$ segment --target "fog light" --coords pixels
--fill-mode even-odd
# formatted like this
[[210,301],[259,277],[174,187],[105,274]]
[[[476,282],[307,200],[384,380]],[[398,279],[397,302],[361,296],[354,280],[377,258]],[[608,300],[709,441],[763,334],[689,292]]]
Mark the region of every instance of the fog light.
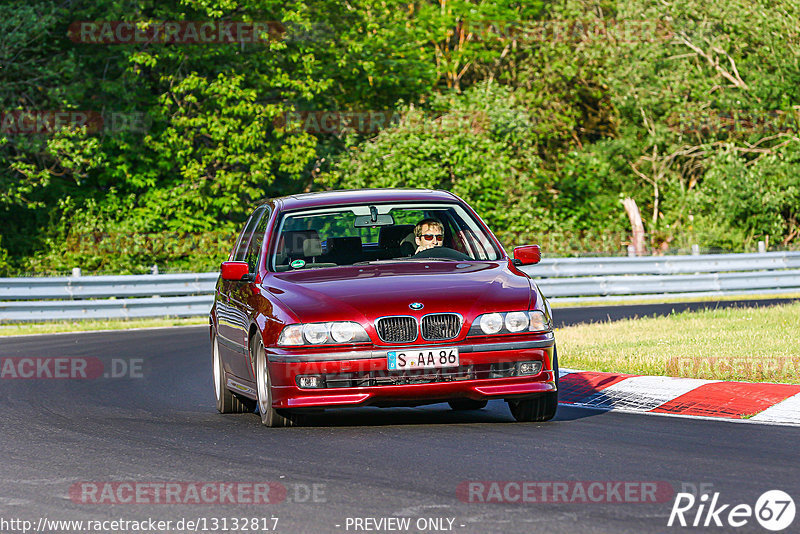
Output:
[[536,375],[540,373],[542,368],[542,361],[534,361],[532,362],[517,362],[517,376]]
[[324,382],[321,376],[298,376],[296,379],[297,383],[300,388],[308,389],[313,388],[324,388]]

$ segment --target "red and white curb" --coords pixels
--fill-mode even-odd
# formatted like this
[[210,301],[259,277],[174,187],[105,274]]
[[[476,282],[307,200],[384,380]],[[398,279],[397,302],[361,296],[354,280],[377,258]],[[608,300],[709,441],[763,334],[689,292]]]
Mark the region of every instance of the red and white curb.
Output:
[[681,416],[685,416],[795,425],[800,425],[800,385],[785,384],[737,382],[654,376],[647,376],[561,369],[559,381],[559,403],[599,409]]

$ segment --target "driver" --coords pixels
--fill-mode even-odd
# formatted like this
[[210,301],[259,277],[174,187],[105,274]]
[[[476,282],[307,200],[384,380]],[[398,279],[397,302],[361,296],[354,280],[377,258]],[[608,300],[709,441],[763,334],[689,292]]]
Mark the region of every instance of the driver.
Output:
[[414,229],[415,240],[417,245],[416,253],[432,248],[442,246],[444,237],[444,228],[442,223],[435,219],[430,218],[421,220]]

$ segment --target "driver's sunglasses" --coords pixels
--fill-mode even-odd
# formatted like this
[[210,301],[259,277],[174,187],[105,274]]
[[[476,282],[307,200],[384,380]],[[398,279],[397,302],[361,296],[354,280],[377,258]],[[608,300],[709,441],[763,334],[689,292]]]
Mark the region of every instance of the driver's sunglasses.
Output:
[[431,241],[435,238],[439,241],[443,241],[443,234],[422,234],[421,237],[422,237],[427,241]]

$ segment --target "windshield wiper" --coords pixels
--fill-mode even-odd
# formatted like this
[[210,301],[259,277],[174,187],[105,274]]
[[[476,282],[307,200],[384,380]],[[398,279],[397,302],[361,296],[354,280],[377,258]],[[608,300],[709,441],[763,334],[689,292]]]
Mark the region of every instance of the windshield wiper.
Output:
[[372,260],[362,261],[356,262],[350,265],[367,265],[385,263],[402,262],[407,260],[404,258],[391,258],[393,259]]
[[432,257],[426,257],[424,258],[409,258],[404,261],[422,262],[429,261],[443,261],[447,262],[460,261],[465,261],[463,260],[457,260],[452,258]]

